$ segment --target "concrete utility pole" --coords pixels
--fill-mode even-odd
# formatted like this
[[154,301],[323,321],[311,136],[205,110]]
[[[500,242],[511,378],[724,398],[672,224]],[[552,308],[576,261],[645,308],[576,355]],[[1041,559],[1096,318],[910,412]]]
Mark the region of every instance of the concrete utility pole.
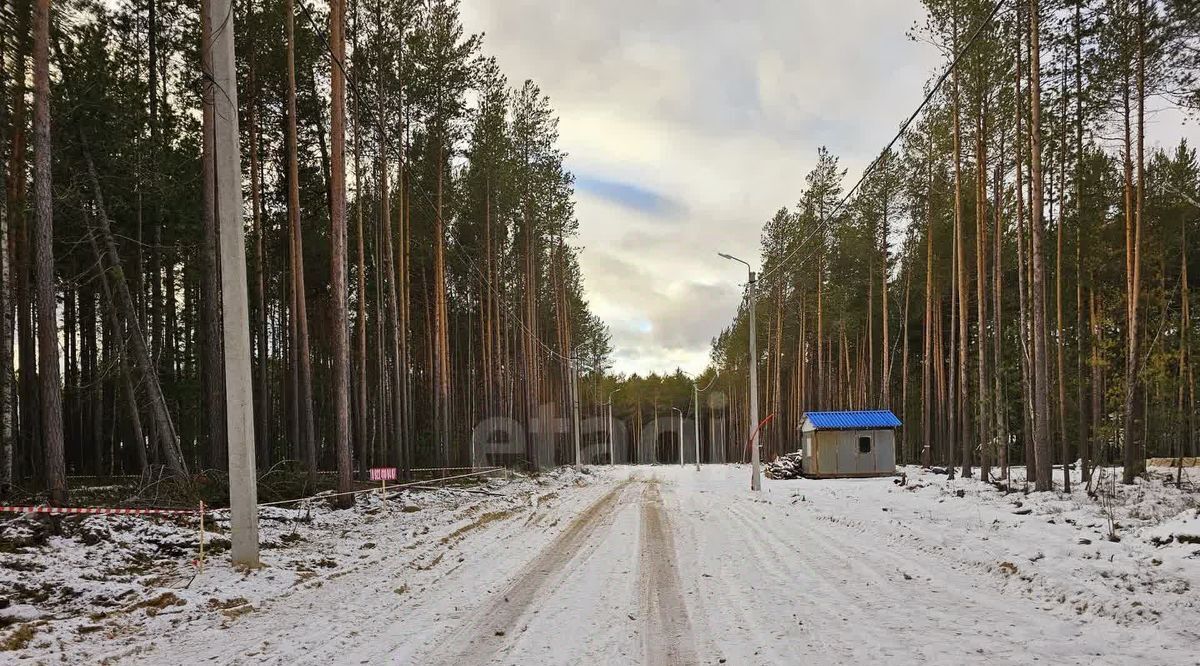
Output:
[[756,331],[755,298],[756,274],[748,263],[731,255],[719,253],[721,257],[741,263],[747,267],[749,276],[747,293],[748,301],[749,352],[750,410],[748,426],[752,461],[752,468],[751,491],[761,491],[760,456],[758,442],[758,405],[757,372]]
[[580,429],[580,404],[578,390],[578,366],[576,357],[572,355],[570,362],[572,385],[572,395],[574,430],[575,469],[580,472],[582,468],[581,456]]
[[679,452],[680,468],[684,467],[683,447],[684,439],[684,433],[683,412],[678,408],[672,407],[671,409],[679,414]]
[[608,445],[610,461],[610,467],[615,463],[613,445],[614,434],[612,410],[613,406],[613,397],[615,393],[621,390],[619,387],[610,392],[607,403],[608,411]]
[[222,293],[222,322],[225,359],[225,386],[231,513],[231,559],[234,564],[246,567],[259,567],[259,551],[254,427],[248,304],[239,137],[233,14],[230,0],[210,0],[206,3],[209,23],[212,28],[211,42],[201,46],[211,50],[212,80],[204,83],[214,87],[214,160]]

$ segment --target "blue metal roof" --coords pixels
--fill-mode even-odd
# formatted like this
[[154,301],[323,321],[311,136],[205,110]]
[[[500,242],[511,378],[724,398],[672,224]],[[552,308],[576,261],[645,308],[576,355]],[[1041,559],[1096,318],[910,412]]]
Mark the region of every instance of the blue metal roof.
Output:
[[866,411],[808,412],[804,415],[816,429],[880,429],[901,427],[901,421],[889,410]]

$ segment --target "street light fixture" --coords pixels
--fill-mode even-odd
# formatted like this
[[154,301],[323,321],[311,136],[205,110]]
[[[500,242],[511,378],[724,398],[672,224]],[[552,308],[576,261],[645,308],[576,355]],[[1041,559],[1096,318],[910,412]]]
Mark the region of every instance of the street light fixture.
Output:
[[755,298],[756,275],[749,263],[741,259],[725,253],[717,253],[720,257],[741,263],[747,267],[749,279],[747,292],[749,315],[749,368],[750,416],[748,424],[750,431],[749,437],[752,455],[752,468],[751,491],[761,491],[760,457],[758,441],[758,407]]
[[622,389],[619,387],[610,392],[607,403],[608,411],[608,446],[611,466],[615,463],[613,447],[613,437],[614,435],[612,409],[613,405],[613,396]]

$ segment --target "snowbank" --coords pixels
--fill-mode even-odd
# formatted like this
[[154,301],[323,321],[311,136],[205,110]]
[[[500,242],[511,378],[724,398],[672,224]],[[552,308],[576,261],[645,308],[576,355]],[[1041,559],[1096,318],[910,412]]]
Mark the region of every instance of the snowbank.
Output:
[[[788,487],[814,512],[855,532],[906,546],[955,567],[966,566],[992,578],[998,590],[1038,600],[1046,608],[1060,608],[1073,614],[1106,617],[1125,625],[1156,624],[1200,640],[1200,499],[1196,491],[1200,470],[1178,490],[1167,470],[1151,469],[1149,477],[1127,487],[1119,483],[1120,468],[1103,468],[1096,473],[1093,496],[1089,497],[1074,466],[1072,492],[1026,493],[1023,468],[1012,468],[1011,491],[1006,483],[990,484],[976,479],[948,478],[917,467],[901,467],[907,482],[902,486],[892,480],[807,480],[774,482],[773,501],[780,501],[778,491]],[[1062,467],[1055,467],[1057,488],[1061,489]]]
[[318,587],[356,570],[376,566],[399,551],[415,551],[420,544],[440,545],[413,566],[435,567],[447,542],[510,510],[528,506],[559,489],[592,483],[604,478],[603,473],[579,472],[566,468],[535,477],[516,475],[465,488],[414,489],[393,493],[385,500],[378,492],[359,495],[353,509],[339,510],[319,500],[288,508],[262,507],[260,513],[261,570],[246,571],[233,568],[228,561],[228,511],[213,511],[206,522],[206,562],[202,573],[195,565],[200,536],[195,518],[120,516],[0,516],[0,651],[21,657],[47,658],[62,653],[74,661],[101,654],[199,619],[227,623],[294,589]]

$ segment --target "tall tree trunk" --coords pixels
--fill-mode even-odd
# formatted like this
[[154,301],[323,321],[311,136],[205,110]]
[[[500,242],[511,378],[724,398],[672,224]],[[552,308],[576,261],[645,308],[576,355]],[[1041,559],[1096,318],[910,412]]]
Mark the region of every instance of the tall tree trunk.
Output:
[[1031,240],[1033,328],[1034,451],[1037,472],[1035,489],[1039,491],[1052,490],[1052,446],[1049,434],[1049,376],[1046,346],[1046,323],[1043,233],[1042,213],[1044,208],[1041,139],[1040,19],[1040,0],[1030,0],[1030,91],[1031,125],[1030,130],[1032,195],[1031,206]]
[[1056,360],[1058,399],[1058,430],[1063,471],[1064,492],[1070,493],[1070,448],[1067,436],[1066,405],[1066,381],[1064,355],[1064,341],[1065,329],[1064,324],[1062,282],[1063,278],[1063,239],[1065,222],[1066,180],[1067,114],[1066,88],[1067,74],[1065,63],[1062,69],[1062,81],[1060,89],[1062,138],[1059,146],[1060,186],[1056,240],[1055,295],[1056,301]]
[[[367,300],[365,250],[363,175],[361,169],[361,152],[360,117],[364,114],[359,96],[355,91],[352,119],[353,127],[353,166],[355,181],[356,243],[356,306],[356,338],[355,363],[357,382],[355,386],[355,435],[357,455],[357,467],[361,478],[365,478],[368,461],[367,451],[369,436],[368,423],[367,370],[367,332],[369,327],[366,306]],[[358,52],[358,5],[356,1],[351,8],[352,24],[352,46],[354,53]],[[380,171],[385,179],[388,172],[384,169]]]
[[308,329],[304,262],[303,239],[300,217],[295,59],[294,0],[285,0],[288,81],[287,88],[288,215],[290,236],[289,253],[291,258],[293,323],[296,339],[293,346],[296,365],[296,388],[294,409],[299,422],[300,450],[311,481],[315,482],[317,467],[316,437],[313,408],[311,357]]
[[438,378],[437,385],[438,422],[436,428],[442,464],[448,466],[450,462],[450,416],[452,409],[451,361],[449,351],[448,313],[445,256],[444,185],[444,178],[446,166],[445,141],[443,136],[439,141],[436,165],[437,171],[435,226],[434,232],[435,254],[434,258],[435,280],[435,328],[436,342],[435,369]]
[[12,128],[6,189],[7,207],[12,236],[9,249],[13,262],[12,289],[14,294],[18,351],[17,365],[20,369],[17,381],[18,408],[16,421],[19,427],[14,442],[16,474],[41,474],[42,460],[35,454],[39,437],[39,389],[36,370],[37,362],[34,339],[31,273],[33,250],[31,246],[29,222],[25,212],[27,192],[26,143],[26,101],[27,55],[32,49],[31,0],[18,0],[14,5],[17,15],[16,19],[17,33],[23,37],[16,45],[13,80],[22,84],[13,86],[12,110],[10,122]]
[[[367,290],[366,241],[362,224],[362,206],[365,198],[362,194],[362,173],[360,155],[362,145],[359,120],[363,110],[357,93],[353,96],[354,111],[350,119],[353,125],[354,143],[354,196],[355,258],[355,300],[356,310],[354,320],[355,345],[354,352],[354,449],[357,453],[360,478],[365,478],[367,466],[367,442],[369,438],[367,429]],[[350,16],[354,21],[352,28],[352,47],[357,54],[359,49],[359,21],[358,2],[354,2],[350,9]],[[358,76],[358,67],[354,67],[355,77]]]
[[[1028,295],[1025,226],[1025,146],[1023,133],[1024,101],[1022,86],[1024,71],[1021,54],[1026,46],[1022,34],[1027,32],[1019,28],[1016,32],[1017,42],[1014,52],[1014,105],[1016,125],[1014,140],[1015,172],[1017,265],[1018,286],[1019,330],[1018,336],[1020,356],[1022,421],[1023,460],[1026,470],[1025,482],[1036,481],[1037,472],[1033,443],[1033,382]],[[1023,5],[1019,3],[1016,10],[1016,25],[1024,25]]]
[[1075,60],[1075,183],[1076,245],[1075,249],[1076,287],[1076,385],[1077,389],[1076,398],[1078,420],[1077,441],[1081,463],[1081,479],[1086,488],[1090,474],[1090,453],[1088,449],[1088,434],[1089,424],[1085,402],[1084,375],[1085,342],[1089,337],[1085,332],[1083,285],[1084,281],[1083,266],[1083,246],[1085,241],[1083,204],[1084,198],[1084,184],[1083,95],[1082,74],[1084,65],[1082,59],[1082,7],[1084,0],[1076,0],[1074,16]]
[[[415,449],[413,427],[415,413],[412,383],[412,342],[410,336],[412,300],[411,289],[412,188],[411,172],[404,168],[408,144],[407,139],[399,157],[399,167],[404,176],[400,184],[399,218],[401,226],[397,259],[400,264],[396,270],[400,286],[398,295],[400,312],[401,382],[403,409],[402,447],[406,470],[410,470],[415,463]],[[408,137],[408,125],[407,120],[404,135]]]
[[[881,363],[880,376],[881,406],[886,409],[891,409],[890,380],[890,367],[891,355],[890,351],[888,282],[889,276],[888,237],[890,232],[889,207],[891,193],[889,189],[883,193],[883,207],[881,237],[881,277],[880,281],[881,315]],[[891,156],[887,155],[883,158],[888,161]]]
[[[902,372],[900,377],[901,387],[901,399],[900,406],[902,422],[907,423],[908,395],[909,351],[909,334],[911,270],[911,264],[906,264],[904,268],[905,274],[905,286],[904,309],[902,331]],[[913,460],[913,453],[911,449],[911,439],[909,427],[905,427],[902,431],[902,450],[904,454],[904,461],[910,465]]]
[[[384,261],[391,267],[394,280],[388,280],[388,307],[391,314],[391,352],[396,361],[392,368],[392,410],[396,423],[396,452],[402,466],[407,469],[413,466],[408,429],[412,420],[408,390],[408,302],[407,287],[408,265],[406,250],[408,246],[408,226],[404,222],[407,198],[404,188],[404,155],[401,149],[396,171],[401,200],[396,207],[396,223],[398,236],[395,243],[396,247],[392,248],[391,220],[383,220],[383,241]],[[397,280],[401,288],[397,293]]]
[[993,399],[997,461],[1002,479],[1009,480],[1009,440],[1007,414],[1007,402],[1005,398],[1003,371],[1003,284],[1002,255],[1003,237],[1003,198],[1005,160],[1003,134],[1001,134],[1000,156],[995,168],[993,179],[994,252],[992,277],[993,289],[993,320],[994,328],[992,332],[993,352]]
[[[1182,458],[1188,453],[1194,430],[1194,398],[1191,393],[1191,368],[1190,333],[1191,324],[1189,287],[1188,282],[1187,223],[1182,221],[1180,236],[1180,273],[1181,295],[1179,346],[1178,364],[1179,368],[1178,409],[1180,416],[1180,432],[1177,438],[1178,446],[1176,451],[1178,470],[1182,470]],[[1180,483],[1181,471],[1177,471],[1176,484]]]
[[[969,370],[968,365],[969,291],[967,281],[964,218],[962,196],[962,152],[960,100],[958,68],[954,68],[953,78],[953,126],[955,222],[954,240],[956,254],[955,283],[957,291],[957,306],[958,322],[957,341],[958,399],[954,409],[959,417],[960,425],[954,436],[959,438],[961,449],[961,476],[965,478],[972,475],[971,449],[973,448],[969,432],[968,415],[969,396],[968,385]],[[959,46],[957,19],[957,11],[955,11],[954,47],[957,54]]]
[[[330,0],[331,78],[332,101],[331,106],[331,253],[330,278],[332,333],[334,425],[334,436],[339,493],[348,493],[352,488],[352,460],[350,442],[352,435],[350,423],[350,358],[348,342],[346,271],[347,241],[345,175],[345,81],[342,66],[345,61],[344,18],[344,0]],[[347,507],[353,505],[354,495],[345,494],[339,497],[338,506]]]
[[254,331],[258,355],[257,372],[257,422],[255,431],[257,443],[256,462],[260,469],[270,467],[271,419],[271,399],[269,375],[270,359],[268,340],[268,308],[266,296],[266,274],[262,204],[262,185],[259,149],[259,102],[257,78],[257,47],[253,46],[250,51],[249,74],[250,98],[248,108],[250,170],[250,181],[254,250],[253,275],[252,279],[256,306],[256,315]]
[[976,138],[976,236],[975,243],[976,265],[977,385],[976,389],[977,417],[976,427],[978,435],[980,478],[985,482],[990,479],[991,455],[994,433],[989,421],[991,415],[989,401],[990,388],[987,378],[987,289],[987,265],[985,249],[987,241],[987,194],[986,189],[988,158],[986,136],[986,103],[981,93],[977,107]]
[[[13,313],[11,274],[11,263],[9,225],[9,164],[7,152],[8,144],[7,137],[0,135],[0,499],[7,498],[11,491],[14,472],[14,454],[12,397],[13,361]],[[9,40],[0,40],[0,81],[8,83],[7,61]],[[9,127],[8,105],[2,98],[7,91],[0,89],[0,133]]]
[[[133,360],[146,390],[154,425],[154,431],[158,438],[158,448],[168,469],[179,478],[187,478],[187,469],[178,439],[152,359],[140,326],[134,325],[128,327]],[[106,261],[102,267],[108,279],[112,279],[117,306],[122,310],[121,316],[127,321],[136,322],[135,305],[129,291],[111,229],[98,177],[86,140],[81,133],[80,138],[95,206],[95,216]]]
[[[377,124],[379,149],[380,226],[382,239],[383,260],[386,266],[392,267],[392,279],[386,281],[388,319],[390,328],[391,355],[396,361],[392,366],[393,370],[392,381],[393,385],[391,410],[396,421],[395,433],[397,437],[397,445],[391,448],[392,454],[403,465],[399,439],[401,432],[402,395],[398,387],[402,379],[400,372],[400,341],[402,336],[399,317],[400,307],[396,291],[396,277],[402,269],[397,261],[393,247],[393,234],[391,224],[390,201],[386,144],[385,123],[383,100],[379,100]],[[403,174],[398,168],[398,176],[402,182]],[[402,216],[402,209],[398,208],[398,218]]]
[[[1140,252],[1145,192],[1145,157],[1144,152],[1145,94],[1145,14],[1146,0],[1138,0],[1137,29],[1136,79],[1137,91],[1137,175],[1135,199],[1126,223],[1128,289],[1127,294],[1127,332],[1125,393],[1123,415],[1123,430],[1125,438],[1123,482],[1130,485],[1145,472],[1144,444],[1139,434],[1140,407],[1139,310],[1140,306],[1141,262]],[[1129,142],[1127,129],[1127,156]],[[1127,175],[1130,170],[1127,157]]]
[[[1103,464],[1104,458],[1103,444],[1100,438],[1100,427],[1104,418],[1103,401],[1104,392],[1100,353],[1100,341],[1101,329],[1098,314],[1094,272],[1089,274],[1089,312],[1090,334],[1090,374],[1092,427],[1091,432],[1091,447],[1097,465]],[[1090,490],[1090,478],[1085,485]]]
[[[141,420],[135,387],[129,366],[129,361],[125,341],[125,331],[129,323],[121,320],[121,312],[107,278],[100,280],[108,307],[110,325],[114,333],[113,338],[115,343],[122,395],[129,418],[130,434],[140,473],[145,473],[150,465]],[[95,234],[91,234],[88,238],[98,264],[102,266],[106,263]]]
[[215,210],[216,202],[216,188],[214,158],[214,91],[209,44],[212,38],[212,29],[206,18],[208,13],[203,7],[211,0],[202,0],[201,21],[202,44],[201,61],[204,78],[202,97],[202,213],[201,217],[202,235],[199,253],[201,289],[200,310],[201,367],[202,377],[201,385],[204,414],[204,430],[202,439],[207,445],[205,460],[209,467],[219,470],[225,468],[227,456],[223,338],[221,322],[221,286],[218,247],[219,240]]
[[59,374],[58,327],[54,279],[53,229],[50,117],[49,42],[50,36],[50,0],[35,0],[33,18],[34,39],[33,54],[34,106],[34,198],[35,202],[34,229],[34,288],[37,306],[39,394],[41,402],[42,443],[45,463],[45,483],[52,503],[63,504],[67,503],[67,488],[64,447],[62,397]]
[[927,167],[926,239],[925,295],[923,329],[922,382],[922,450],[920,456],[922,466],[929,466],[932,462],[934,434],[933,421],[934,387],[933,378],[934,366],[933,343],[934,339],[933,274],[934,252],[933,177],[933,162],[934,136],[932,126],[929,133],[928,152],[926,157]]
[[823,317],[823,286],[824,252],[825,240],[823,234],[818,239],[817,275],[816,279],[817,295],[817,326],[815,334],[816,343],[817,373],[815,408],[819,410],[829,408],[825,401],[826,388],[825,367],[823,355],[823,338],[824,334]]

